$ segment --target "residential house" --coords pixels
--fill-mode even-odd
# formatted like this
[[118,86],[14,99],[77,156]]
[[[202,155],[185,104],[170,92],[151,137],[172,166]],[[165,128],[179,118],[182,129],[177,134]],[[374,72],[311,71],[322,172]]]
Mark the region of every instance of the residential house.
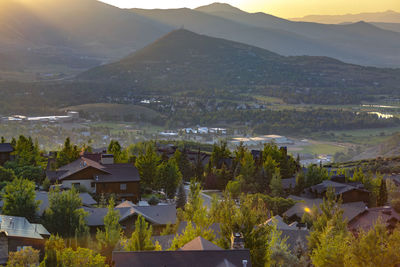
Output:
[[9,143],[0,143],[0,166],[4,165],[4,163],[10,160],[12,160],[12,156],[11,154],[14,150],[11,144]]
[[384,207],[379,207],[366,209],[361,213],[356,216],[350,220],[349,219],[348,227],[352,232],[356,232],[360,230],[368,231],[380,220],[389,230],[393,230],[400,221],[400,214],[395,211],[392,207],[386,206]]
[[174,251],[154,251],[126,252],[114,251],[112,256],[113,262],[117,267],[137,267],[135,266],[146,267],[162,266],[165,267],[185,267],[189,266],[194,267],[218,267],[222,266],[227,267],[251,267],[250,252],[245,249],[225,250],[210,242],[201,237],[198,237],[185,245],[180,250]]
[[[287,198],[289,198],[297,201],[297,203],[282,214],[290,221],[300,221],[304,214],[312,212],[313,207],[316,206],[320,211],[319,206],[323,203],[323,199],[319,198],[313,199],[302,197],[294,196],[292,195]],[[349,221],[351,220],[359,214],[363,212],[367,207],[364,202],[352,202],[348,203],[344,203],[340,206],[343,211],[343,217]]]
[[33,224],[29,222],[26,218],[13,216],[0,215],[0,264],[5,264],[7,261],[9,252],[15,252],[20,250],[26,247],[31,247],[40,251],[42,258],[44,254],[44,247],[46,239],[50,236],[50,233],[46,230],[44,226],[40,224]]
[[[142,215],[148,223],[152,225],[154,234],[159,234],[164,229],[167,224],[175,224],[177,219],[176,214],[176,205],[162,205],[162,204],[154,206],[138,206],[129,201],[126,201],[118,205],[114,209],[119,211],[120,215],[120,219],[119,221],[127,235],[134,231],[135,222],[138,216],[138,215]],[[92,233],[96,232],[98,228],[104,227],[104,218],[108,212],[108,208],[95,208],[83,207],[89,214],[87,219],[87,223]]]
[[312,194],[316,197],[324,197],[328,188],[332,188],[335,192],[335,196],[341,196],[343,203],[354,202],[362,202],[369,203],[370,192],[365,189],[361,183],[340,183],[329,180],[326,180],[321,183],[313,186],[305,190]]
[[140,178],[137,168],[132,164],[115,164],[114,161],[113,155],[107,154],[101,154],[101,158],[100,162],[92,160],[83,156],[71,163],[61,167],[55,171],[48,171],[46,172],[49,179],[54,183],[60,183],[65,188],[80,187],[84,187],[91,192],[98,194],[112,194],[116,195],[118,199],[129,200],[136,202],[140,200]]

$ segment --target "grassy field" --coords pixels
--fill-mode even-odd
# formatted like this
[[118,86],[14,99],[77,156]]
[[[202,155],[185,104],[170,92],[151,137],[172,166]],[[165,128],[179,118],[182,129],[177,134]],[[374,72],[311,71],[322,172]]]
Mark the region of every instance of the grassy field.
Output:
[[327,143],[315,141],[311,141],[309,145],[301,146],[293,148],[289,147],[288,151],[294,155],[301,154],[313,154],[311,155],[320,154],[332,155],[338,152],[346,152],[348,147],[342,144],[331,143]]
[[367,129],[362,130],[340,131],[331,131],[320,133],[313,133],[310,138],[318,140],[322,140],[326,141],[335,142],[348,143],[360,145],[374,145],[379,144],[386,140],[390,136],[396,133],[400,132],[400,127],[393,127],[391,128]]

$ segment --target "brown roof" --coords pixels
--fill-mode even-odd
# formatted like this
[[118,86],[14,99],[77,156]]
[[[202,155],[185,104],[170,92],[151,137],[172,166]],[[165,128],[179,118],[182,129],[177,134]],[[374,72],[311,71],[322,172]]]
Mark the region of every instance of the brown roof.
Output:
[[104,169],[102,169],[108,173],[103,175],[97,175],[99,176],[95,178],[96,183],[120,182],[131,182],[140,181],[140,178],[139,173],[136,167],[132,164],[106,164],[108,165],[104,165]]
[[84,157],[82,157],[64,166],[60,167],[57,171],[67,171],[58,177],[59,181],[60,180],[67,178],[72,175],[87,168],[94,168],[105,173],[109,173],[105,170],[105,167],[99,163]]
[[120,252],[114,251],[112,257],[113,261],[117,267],[175,267],[239,267],[243,266],[243,261],[247,261],[247,267],[251,267],[250,254],[249,250],[179,250],[177,251],[152,251],[130,252]]
[[223,250],[223,249],[211,242],[207,240],[200,236],[194,239],[179,249],[182,250]]
[[360,229],[367,231],[373,227],[376,222],[380,219],[382,223],[383,223],[389,228],[393,228],[400,220],[400,214],[398,213],[391,207],[385,206],[387,207],[379,207],[366,209],[366,210],[351,220],[348,225],[349,229],[353,231],[356,231]]

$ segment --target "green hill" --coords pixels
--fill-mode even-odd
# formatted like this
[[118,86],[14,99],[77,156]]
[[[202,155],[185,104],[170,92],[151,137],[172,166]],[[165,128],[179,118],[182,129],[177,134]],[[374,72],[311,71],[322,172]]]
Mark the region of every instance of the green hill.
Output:
[[116,84],[124,84],[137,90],[158,91],[187,91],[199,89],[228,88],[237,87],[246,90],[250,88],[273,86],[292,88],[340,88],[344,89],[361,88],[365,91],[369,88],[379,89],[390,88],[399,88],[400,83],[400,69],[384,69],[347,64],[331,58],[306,56],[296,57],[284,57],[266,50],[243,44],[222,39],[214,38],[181,29],[170,33],[143,49],[115,63],[97,67],[81,74],[77,79],[101,82],[112,82]]

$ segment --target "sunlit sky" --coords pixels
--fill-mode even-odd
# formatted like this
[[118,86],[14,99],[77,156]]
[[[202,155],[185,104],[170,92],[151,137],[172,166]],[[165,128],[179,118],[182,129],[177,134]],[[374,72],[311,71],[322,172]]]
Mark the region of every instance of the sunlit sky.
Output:
[[[300,17],[311,14],[334,15],[352,13],[373,12],[377,12],[389,10],[400,12],[400,0],[226,0],[225,2],[249,12],[263,12],[286,18]],[[148,9],[157,8],[179,8],[183,7],[194,8],[203,5],[207,5],[216,1],[204,0],[139,0],[100,0],[123,8],[144,8]]]

